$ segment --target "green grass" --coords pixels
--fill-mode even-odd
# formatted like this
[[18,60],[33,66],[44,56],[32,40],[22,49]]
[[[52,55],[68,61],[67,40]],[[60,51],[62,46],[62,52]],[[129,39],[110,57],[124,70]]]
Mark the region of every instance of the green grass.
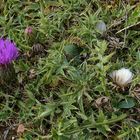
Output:
[[[140,44],[139,27],[135,26],[126,30],[119,32],[122,29],[137,23],[140,17],[140,6],[134,2],[129,3],[119,0],[113,4],[103,0],[35,0],[28,0],[21,2],[18,0],[8,0],[1,3],[0,10],[0,35],[9,38],[15,42],[20,51],[20,57],[14,63],[16,74],[18,81],[13,87],[9,86],[5,88],[1,87],[0,92],[0,139],[10,140],[12,136],[20,140],[72,140],[100,140],[104,139],[115,140],[140,140],[140,86]],[[134,73],[134,77],[130,86],[124,91],[117,88],[112,88],[115,86],[109,77],[109,73],[122,67],[127,67]],[[107,25],[107,31],[104,33],[99,32],[96,27],[97,23],[102,20]],[[33,27],[34,33],[30,38],[24,32],[27,26]],[[21,134],[17,134],[17,129],[20,123],[25,126],[25,131]],[[106,102],[101,101],[97,107],[96,102],[100,97],[106,98]],[[122,101],[129,101],[126,108],[126,102],[121,108]],[[36,47],[38,43],[44,47]],[[114,41],[118,38],[118,42]]]

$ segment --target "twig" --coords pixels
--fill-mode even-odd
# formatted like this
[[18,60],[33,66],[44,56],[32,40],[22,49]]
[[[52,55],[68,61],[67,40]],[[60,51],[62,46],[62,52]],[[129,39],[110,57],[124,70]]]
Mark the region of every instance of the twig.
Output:
[[[137,26],[140,25],[140,22],[137,22],[137,23],[126,27],[122,29],[115,33],[117,34],[123,31],[130,29],[132,29],[132,28]],[[140,30],[139,28],[138,30]]]

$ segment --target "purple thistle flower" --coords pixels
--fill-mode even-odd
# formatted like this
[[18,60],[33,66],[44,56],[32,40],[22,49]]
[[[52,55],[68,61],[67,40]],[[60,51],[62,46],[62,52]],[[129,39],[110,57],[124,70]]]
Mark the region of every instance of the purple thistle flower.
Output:
[[17,48],[16,47],[15,43],[14,43],[8,39],[0,38],[0,65],[5,65],[9,64],[18,57],[18,53],[19,53]]

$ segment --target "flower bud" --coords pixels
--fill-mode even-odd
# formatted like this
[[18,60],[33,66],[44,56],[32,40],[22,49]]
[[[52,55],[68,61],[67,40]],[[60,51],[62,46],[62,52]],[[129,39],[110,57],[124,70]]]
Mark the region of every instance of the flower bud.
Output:
[[29,36],[31,36],[33,32],[33,28],[30,26],[25,29],[25,34]]

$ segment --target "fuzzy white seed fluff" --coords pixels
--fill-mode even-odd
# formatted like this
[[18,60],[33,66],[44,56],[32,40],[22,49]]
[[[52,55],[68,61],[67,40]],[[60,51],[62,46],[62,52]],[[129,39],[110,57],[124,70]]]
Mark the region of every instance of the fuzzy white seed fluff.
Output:
[[120,87],[124,87],[128,85],[132,80],[133,76],[132,72],[128,69],[124,68],[121,68],[121,69],[113,71],[110,75],[110,76],[116,84],[120,86]]

